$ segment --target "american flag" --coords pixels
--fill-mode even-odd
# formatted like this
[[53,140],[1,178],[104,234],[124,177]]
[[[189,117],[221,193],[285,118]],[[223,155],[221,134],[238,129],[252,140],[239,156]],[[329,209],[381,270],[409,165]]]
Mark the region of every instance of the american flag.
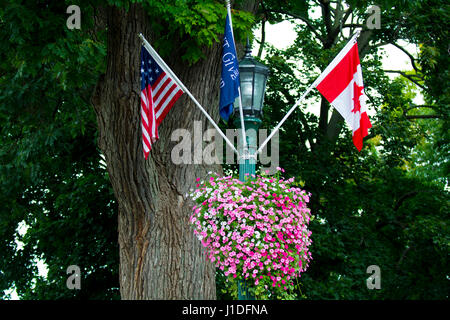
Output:
[[153,143],[159,138],[158,133],[158,127],[179,97],[183,94],[182,90],[163,68],[159,65],[143,45],[141,51],[141,119],[144,158],[147,159]]

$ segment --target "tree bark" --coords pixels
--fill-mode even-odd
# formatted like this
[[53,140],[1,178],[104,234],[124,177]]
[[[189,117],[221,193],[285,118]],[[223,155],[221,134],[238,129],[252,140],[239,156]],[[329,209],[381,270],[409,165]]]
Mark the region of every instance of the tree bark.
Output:
[[[92,101],[96,112],[99,130],[98,144],[105,157],[110,178],[119,207],[118,215],[120,254],[120,290],[122,299],[215,299],[215,266],[206,260],[200,243],[194,236],[188,221],[193,205],[185,196],[195,182],[195,177],[205,177],[208,171],[221,172],[221,166],[204,164],[176,165],[171,160],[171,149],[177,143],[170,140],[171,132],[178,128],[188,129],[192,136],[194,120],[201,121],[204,131],[209,127],[205,118],[185,94],[179,99],[158,129],[160,139],[155,143],[148,159],[144,160],[141,138],[140,119],[140,85],[139,81],[140,49],[141,43],[138,35],[141,31],[151,42],[150,21],[139,5],[131,5],[128,11],[112,7],[107,9],[108,38],[107,43],[107,68],[105,76],[99,80]],[[214,118],[218,120],[218,102],[221,45],[217,44],[204,51],[207,58],[195,65],[188,67],[176,52],[164,60]],[[192,141],[192,145],[203,141]]]

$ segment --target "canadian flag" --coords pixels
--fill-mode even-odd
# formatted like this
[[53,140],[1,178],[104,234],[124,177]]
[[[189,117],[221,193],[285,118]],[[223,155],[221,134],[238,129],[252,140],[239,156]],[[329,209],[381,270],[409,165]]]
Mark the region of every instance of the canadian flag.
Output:
[[366,101],[367,97],[364,92],[364,88],[357,43],[350,41],[319,77],[315,82],[315,86],[322,95],[330,102],[332,106],[338,110],[353,131],[353,143],[360,152],[363,145],[363,138],[368,135],[368,129],[372,126],[367,114]]

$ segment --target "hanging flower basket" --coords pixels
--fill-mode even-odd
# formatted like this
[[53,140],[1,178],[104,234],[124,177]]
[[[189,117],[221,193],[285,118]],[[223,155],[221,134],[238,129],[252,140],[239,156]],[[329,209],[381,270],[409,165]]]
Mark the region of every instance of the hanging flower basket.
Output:
[[[311,233],[307,228],[310,218],[310,211],[307,207],[310,195],[294,185],[294,177],[286,180],[280,177],[280,170],[276,176],[256,175],[244,182],[229,176],[221,177],[215,173],[205,181],[197,180],[196,190],[189,195],[197,203],[189,220],[194,227],[194,233],[206,249],[207,258],[221,270],[227,278],[230,287],[236,288],[237,281],[243,282],[251,294],[258,299],[291,299],[296,297],[293,293],[294,283],[308,267],[308,263],[312,259],[308,248],[311,243]],[[237,293],[233,290],[232,295],[236,297]]]

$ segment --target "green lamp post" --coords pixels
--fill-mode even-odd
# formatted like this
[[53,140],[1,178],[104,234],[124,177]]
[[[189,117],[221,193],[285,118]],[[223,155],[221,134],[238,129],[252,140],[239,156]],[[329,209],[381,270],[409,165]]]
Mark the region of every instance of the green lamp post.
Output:
[[[269,74],[269,68],[264,65],[253,58],[251,54],[251,47],[247,39],[244,58],[239,62],[240,84],[242,105],[247,147],[245,150],[242,144],[239,151],[241,156],[239,160],[239,176],[240,182],[252,177],[255,173],[256,162],[257,156],[256,152],[257,148],[257,132],[262,121],[262,111],[267,79]],[[256,298],[249,294],[244,282],[239,280],[238,285],[238,300],[253,300]],[[234,113],[235,117],[233,122],[236,128],[241,129],[241,123],[238,99],[234,104]],[[240,137],[239,141],[242,141],[242,137]]]

